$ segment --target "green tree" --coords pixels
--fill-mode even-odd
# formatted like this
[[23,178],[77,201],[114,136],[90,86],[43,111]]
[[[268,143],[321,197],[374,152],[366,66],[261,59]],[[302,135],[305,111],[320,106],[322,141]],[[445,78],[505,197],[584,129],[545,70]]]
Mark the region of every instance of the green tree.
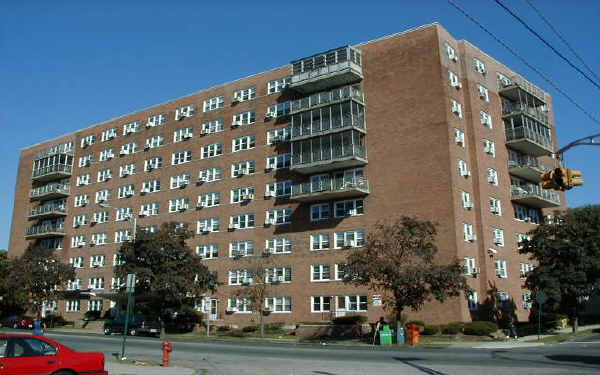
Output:
[[520,253],[529,255],[530,259],[537,262],[537,267],[528,273],[525,286],[533,292],[543,290],[548,295],[549,299],[546,305],[551,309],[562,312],[568,315],[572,323],[573,331],[576,332],[578,327],[578,312],[584,299],[591,296],[598,295],[600,288],[600,205],[592,205],[568,210],[562,213],[556,211],[554,221],[541,224],[529,233],[532,239],[523,241]]
[[25,296],[27,310],[32,311],[37,318],[41,317],[42,307],[45,302],[53,301],[59,298],[61,286],[75,277],[75,271],[71,265],[63,263],[56,255],[54,249],[44,249],[34,244],[30,244],[27,248],[22,256],[11,261],[5,285],[18,300],[18,295]]
[[345,277],[345,282],[357,285],[367,285],[373,290],[383,292],[383,303],[384,307],[395,312],[398,329],[401,324],[401,315],[405,308],[411,308],[418,312],[428,300],[434,299],[443,302],[449,298],[459,296],[461,292],[468,293],[470,289],[464,276],[464,269],[457,258],[449,264],[436,264],[435,257],[439,250],[434,241],[437,233],[435,224],[404,216],[398,219],[379,222],[368,236],[364,247],[352,251],[348,256]]
[[[136,275],[135,295],[137,308],[150,314],[161,321],[161,338],[165,333],[165,321],[169,311],[180,311],[184,305],[191,303],[195,297],[199,297],[207,291],[214,291],[217,285],[216,280],[203,263],[201,257],[194,254],[185,241],[193,235],[187,228],[179,228],[175,222],[164,223],[155,233],[138,231],[134,241],[123,243],[120,249],[121,259],[125,262],[115,268],[115,274],[123,280],[131,273]],[[126,291],[121,287],[121,295]]]

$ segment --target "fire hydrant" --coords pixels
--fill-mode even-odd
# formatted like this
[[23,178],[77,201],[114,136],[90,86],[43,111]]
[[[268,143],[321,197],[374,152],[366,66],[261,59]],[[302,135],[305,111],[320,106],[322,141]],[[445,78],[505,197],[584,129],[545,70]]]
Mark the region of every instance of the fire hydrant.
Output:
[[168,367],[170,362],[170,353],[171,353],[173,349],[172,348],[171,343],[165,340],[162,344],[162,351],[163,355],[162,360],[162,366],[164,367]]
[[419,341],[419,337],[420,335],[419,330],[419,326],[415,324],[414,324],[410,326],[411,336],[411,345],[414,346],[418,345]]

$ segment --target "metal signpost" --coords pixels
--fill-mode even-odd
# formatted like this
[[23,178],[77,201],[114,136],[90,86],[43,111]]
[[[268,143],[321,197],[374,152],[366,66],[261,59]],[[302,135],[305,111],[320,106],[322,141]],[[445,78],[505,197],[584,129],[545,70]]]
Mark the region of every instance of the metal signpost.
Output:
[[130,317],[131,311],[133,308],[133,301],[132,299],[134,294],[135,288],[135,274],[128,274],[127,277],[126,284],[127,304],[123,336],[121,355],[122,360],[126,359],[125,355],[125,351],[126,339],[128,331],[128,325]]
[[547,294],[543,291],[541,290],[536,293],[536,301],[538,304],[538,340],[540,340],[541,332],[541,323],[542,305],[547,302],[548,298]]
[[205,297],[204,300],[204,312],[206,316],[207,332],[207,336],[210,336],[210,325],[211,305],[211,301],[210,297]]

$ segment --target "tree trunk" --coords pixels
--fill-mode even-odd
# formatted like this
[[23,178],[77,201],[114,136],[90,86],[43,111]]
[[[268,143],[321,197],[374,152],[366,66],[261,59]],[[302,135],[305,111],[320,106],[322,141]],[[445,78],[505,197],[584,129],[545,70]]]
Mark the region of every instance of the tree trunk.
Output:
[[402,318],[402,314],[403,308],[396,307],[396,312],[397,313],[396,320],[396,341],[397,345],[402,343],[401,338],[401,333],[404,328],[403,325]]
[[264,337],[264,315],[262,310],[259,312],[260,316],[259,320],[260,330],[260,334],[261,338]]
[[578,329],[578,317],[576,314],[573,318],[572,331],[573,333],[577,333]]
[[166,338],[166,333],[164,321],[161,316],[160,318],[159,316],[160,330],[160,339],[163,340]]

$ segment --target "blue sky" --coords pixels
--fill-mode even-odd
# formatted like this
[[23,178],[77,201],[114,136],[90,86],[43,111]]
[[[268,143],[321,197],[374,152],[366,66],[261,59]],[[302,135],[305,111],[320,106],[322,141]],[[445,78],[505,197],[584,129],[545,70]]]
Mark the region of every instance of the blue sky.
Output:
[[[542,80],[445,1],[305,1],[301,2],[267,1],[117,1],[107,0],[100,2],[3,0],[0,5],[0,92],[2,137],[0,143],[4,161],[0,166],[5,183],[0,185],[0,248],[6,248],[8,244],[19,150],[24,147],[218,84],[283,65],[294,59],[342,45],[359,43],[428,23],[438,21],[458,39],[467,39],[504,63],[527,77],[554,96],[556,124],[561,146],[574,139],[600,132],[600,125],[592,122]],[[583,106],[599,118],[598,89],[586,82],[491,0],[455,0],[553,79]],[[534,2],[600,76],[596,24],[600,18],[600,1],[575,1],[542,0]],[[569,207],[597,203],[600,190],[600,148],[588,147],[574,148],[566,154],[567,166],[584,171],[585,185],[568,193]],[[507,3],[561,51],[568,51],[541,21],[524,0],[514,0]]]

